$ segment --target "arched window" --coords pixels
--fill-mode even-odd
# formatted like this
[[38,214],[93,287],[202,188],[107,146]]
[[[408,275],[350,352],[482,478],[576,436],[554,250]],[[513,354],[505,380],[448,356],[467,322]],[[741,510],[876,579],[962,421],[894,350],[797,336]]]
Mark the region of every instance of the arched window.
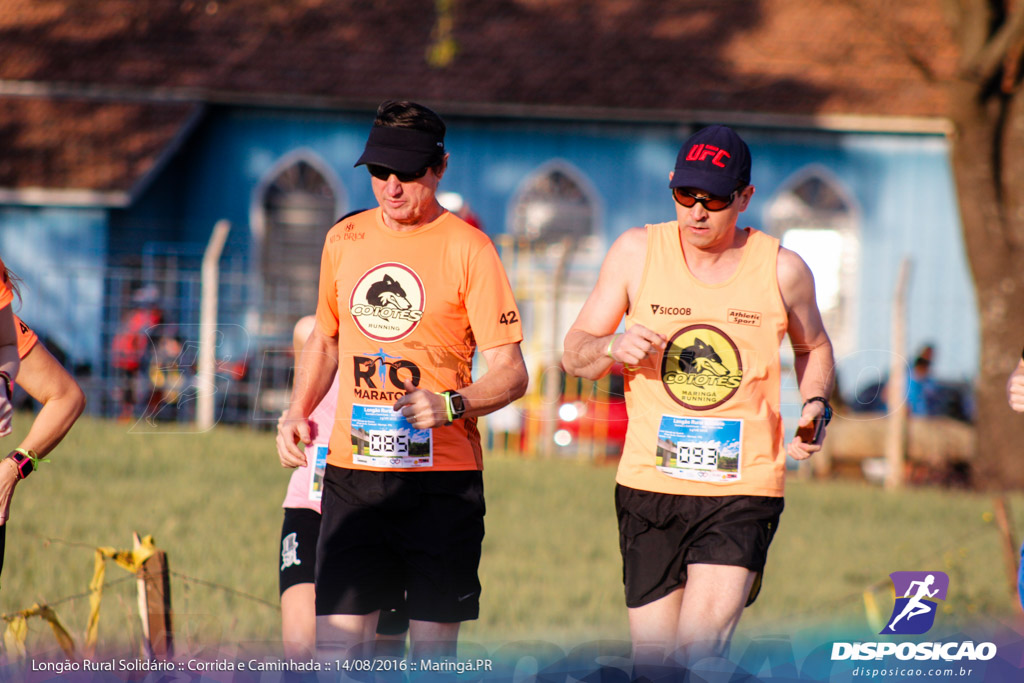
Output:
[[854,349],[856,341],[856,309],[860,244],[858,213],[850,196],[836,177],[824,167],[813,166],[803,169],[787,182],[771,204],[767,213],[769,231],[781,240],[782,246],[799,253],[814,274],[817,302],[837,356],[844,355]]
[[560,382],[559,364],[562,340],[595,281],[601,248],[601,202],[599,194],[583,173],[570,163],[553,159],[538,168],[521,182],[508,211],[508,221],[511,249],[503,248],[503,256],[515,290],[524,325],[524,354],[542,388],[546,414],[543,422],[541,443],[552,445]]
[[254,255],[258,263],[262,294],[260,306],[260,332],[264,335],[290,335],[292,327],[299,318],[316,310],[319,266],[326,233],[343,212],[343,188],[329,168],[310,153],[299,152],[282,159],[268,175],[266,180],[257,191],[257,205],[253,222],[254,242]]
[[535,247],[541,247],[569,239],[578,242],[596,232],[597,214],[596,193],[580,172],[566,162],[552,161],[534,172],[521,186],[511,208],[510,224],[513,234],[527,240]]

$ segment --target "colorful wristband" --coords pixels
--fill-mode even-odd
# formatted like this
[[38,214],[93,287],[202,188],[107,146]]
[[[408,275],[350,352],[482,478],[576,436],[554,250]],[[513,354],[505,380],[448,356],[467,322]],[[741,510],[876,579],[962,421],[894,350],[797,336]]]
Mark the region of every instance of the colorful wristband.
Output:
[[616,336],[617,335],[613,334],[610,340],[606,351],[606,355],[614,361],[615,359],[612,353],[612,349]]
[[450,393],[446,391],[447,392],[434,392],[441,396],[444,401],[446,418],[446,424],[451,424],[454,420],[454,413]]
[[47,462],[51,461],[45,458],[41,458],[33,451],[29,449],[15,448],[7,457],[12,459],[16,464],[18,469],[19,479],[24,479],[36,469],[38,463]]

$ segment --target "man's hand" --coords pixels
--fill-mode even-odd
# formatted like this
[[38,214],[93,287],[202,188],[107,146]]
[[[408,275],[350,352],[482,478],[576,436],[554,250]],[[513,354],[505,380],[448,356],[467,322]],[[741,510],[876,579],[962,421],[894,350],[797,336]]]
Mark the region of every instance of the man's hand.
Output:
[[405,395],[398,399],[393,406],[394,410],[399,412],[417,429],[429,429],[444,425],[447,420],[447,415],[444,397],[431,391],[416,388],[409,380],[404,380]]
[[279,418],[276,442],[281,467],[294,468],[307,465],[304,448],[300,448],[298,444],[308,445],[311,441],[309,422],[307,418],[290,416],[287,411]]
[[656,360],[659,355],[666,347],[667,341],[664,336],[648,329],[641,325],[635,325],[627,329],[623,334],[615,336],[610,347],[610,354],[613,360],[620,362],[626,365],[641,365],[645,359],[649,357]]
[[[796,460],[805,460],[820,451],[824,442],[826,429],[822,428],[821,437],[817,444],[805,443],[800,436],[796,436],[787,446],[787,453]],[[819,401],[814,401],[804,405],[798,425],[798,429],[812,426],[815,420],[823,416],[825,409],[824,405]]]
[[1024,412],[1024,360],[1018,362],[1016,367],[1009,377],[1007,383],[1007,397],[1010,408],[1017,412]]

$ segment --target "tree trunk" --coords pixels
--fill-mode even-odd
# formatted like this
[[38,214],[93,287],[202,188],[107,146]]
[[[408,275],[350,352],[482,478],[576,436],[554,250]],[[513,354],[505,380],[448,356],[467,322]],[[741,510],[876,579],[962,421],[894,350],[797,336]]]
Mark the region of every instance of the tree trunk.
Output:
[[[965,68],[961,78],[950,85],[953,123],[952,160],[967,256],[974,276],[980,327],[980,358],[975,407],[978,452],[974,474],[978,485],[984,488],[1024,488],[1024,418],[1008,409],[1005,392],[1006,378],[1019,360],[1024,339],[1024,133],[1024,104],[1016,82],[1007,89],[1002,68],[996,74],[972,73],[981,49],[992,49],[988,41],[978,46],[977,34],[966,31],[961,23],[958,33]],[[990,10],[987,2],[961,2],[963,12]],[[989,24],[990,39],[1001,26]]]

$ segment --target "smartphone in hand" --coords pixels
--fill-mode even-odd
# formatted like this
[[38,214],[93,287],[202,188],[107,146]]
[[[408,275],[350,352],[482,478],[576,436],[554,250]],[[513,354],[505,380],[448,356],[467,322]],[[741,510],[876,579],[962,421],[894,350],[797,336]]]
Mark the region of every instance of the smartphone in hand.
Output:
[[810,425],[799,427],[796,432],[796,436],[801,438],[803,443],[816,445],[820,443],[824,432],[825,422],[822,416],[817,416]]

